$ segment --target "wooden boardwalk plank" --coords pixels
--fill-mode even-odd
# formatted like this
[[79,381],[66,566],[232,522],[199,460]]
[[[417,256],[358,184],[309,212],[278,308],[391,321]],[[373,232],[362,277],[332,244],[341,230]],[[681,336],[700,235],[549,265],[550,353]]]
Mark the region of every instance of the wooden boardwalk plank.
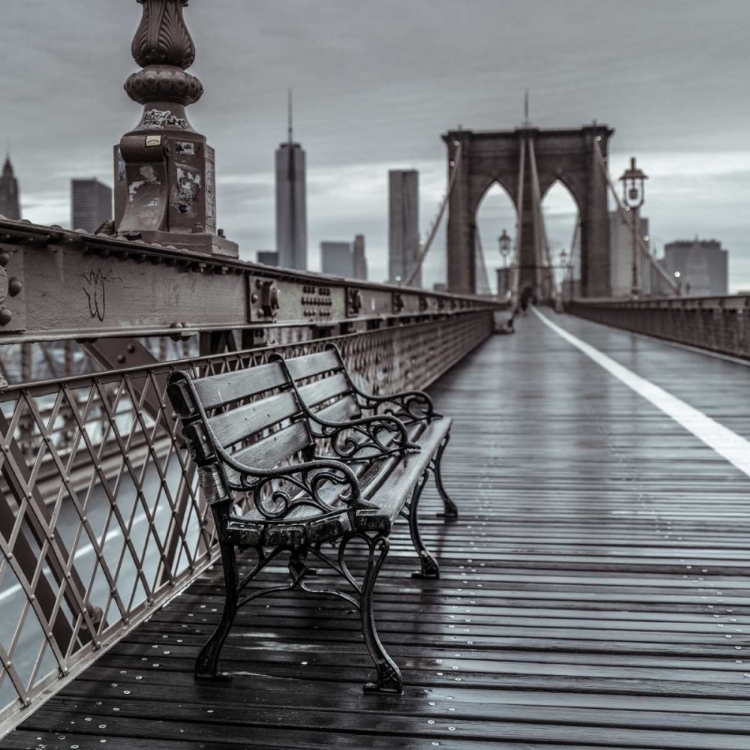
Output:
[[[181,750],[259,748],[513,748],[526,750],[590,748],[746,750],[750,747],[750,561],[750,478],[532,317],[520,319],[516,336],[494,338],[432,388],[440,410],[455,418],[454,436],[446,457],[445,484],[460,506],[461,521],[447,524],[432,515],[440,506],[432,487],[424,497],[424,539],[442,563],[440,581],[412,580],[417,565],[405,525],[397,529],[376,596],[380,635],[403,671],[407,687],[403,698],[364,696],[360,687],[372,670],[355,614],[347,604],[290,592],[259,601],[241,612],[224,653],[224,667],[234,673],[231,684],[195,684],[191,672],[195,655],[221,611],[221,572],[215,568],[126,639],[0,743],[0,748]],[[750,371],[745,367],[569,318],[555,318],[558,324],[746,438],[750,438]],[[282,582],[283,566],[269,568],[265,582]]]

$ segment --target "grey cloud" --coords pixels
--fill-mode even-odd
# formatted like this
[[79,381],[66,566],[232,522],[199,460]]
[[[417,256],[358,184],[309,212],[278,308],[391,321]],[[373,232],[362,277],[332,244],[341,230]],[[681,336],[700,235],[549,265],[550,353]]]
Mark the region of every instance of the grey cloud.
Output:
[[[230,179],[219,182],[220,219],[229,234],[242,243],[246,256],[273,245],[273,189],[265,177],[273,171],[273,152],[285,131],[285,93],[288,86],[295,88],[297,135],[307,150],[311,182],[311,251],[324,239],[366,231],[372,248],[385,248],[387,214],[380,196],[333,221],[330,213],[352,187],[351,176],[387,164],[431,163],[441,170],[444,154],[440,133],[460,123],[471,129],[507,129],[520,123],[523,89],[531,88],[532,120],[541,127],[576,126],[595,118],[617,128],[613,152],[622,161],[632,153],[658,154],[667,168],[688,153],[746,152],[747,123],[750,119],[750,81],[747,77],[750,4],[745,0],[634,0],[450,0],[194,0],[186,12],[199,52],[194,71],[207,86],[204,100],[191,108],[191,119],[217,149],[218,169]],[[4,0],[0,38],[5,64],[0,83],[0,141],[9,136],[30,219],[61,222],[70,176],[111,176],[111,146],[137,121],[138,109],[125,95],[121,85],[135,67],[128,50],[141,10],[134,0]],[[663,174],[653,175],[647,211],[664,239],[709,229],[709,221],[694,222],[695,208],[706,202],[706,184],[710,184],[713,233],[730,245],[738,284],[750,287],[750,218],[738,210],[736,192],[746,183],[718,174],[676,186]],[[340,187],[319,184],[314,176],[343,168]],[[437,206],[432,199],[422,201],[424,229]],[[670,186],[679,193],[680,203],[659,197]],[[442,274],[443,258],[431,259],[431,273]],[[233,184],[232,176],[249,177],[249,185]],[[440,179],[429,188],[439,195]]]

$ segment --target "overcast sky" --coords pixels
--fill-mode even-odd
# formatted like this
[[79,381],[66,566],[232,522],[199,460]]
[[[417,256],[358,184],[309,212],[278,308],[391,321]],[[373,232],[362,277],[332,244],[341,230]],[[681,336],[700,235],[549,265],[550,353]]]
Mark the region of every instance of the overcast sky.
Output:
[[[372,279],[383,280],[387,267],[387,169],[420,169],[422,228],[426,233],[445,186],[445,156],[440,134],[460,123],[469,129],[511,129],[523,119],[523,88],[531,89],[531,120],[540,127],[574,127],[597,120],[615,128],[610,169],[617,178],[632,153],[650,177],[645,210],[657,247],[676,238],[715,237],[730,249],[731,289],[750,289],[750,42],[750,0],[325,0],[193,0],[185,13],[199,53],[192,71],[202,79],[207,95],[188,111],[193,124],[217,150],[219,221],[247,259],[274,246],[273,153],[286,131],[286,87],[295,89],[296,136],[308,153],[310,267],[318,269],[320,240],[350,240],[357,232],[366,234]],[[69,179],[95,176],[112,185],[111,147],[138,121],[139,109],[121,89],[128,74],[137,68],[128,49],[142,9],[131,0],[2,0],[0,99],[0,139],[7,137],[22,190],[25,219],[70,225]],[[500,265],[495,238],[504,226],[514,226],[507,197],[498,191],[487,198],[479,214],[488,267]],[[576,210],[561,187],[545,201],[551,242],[569,245]],[[426,281],[440,280],[444,274],[444,241],[440,237],[427,267]]]

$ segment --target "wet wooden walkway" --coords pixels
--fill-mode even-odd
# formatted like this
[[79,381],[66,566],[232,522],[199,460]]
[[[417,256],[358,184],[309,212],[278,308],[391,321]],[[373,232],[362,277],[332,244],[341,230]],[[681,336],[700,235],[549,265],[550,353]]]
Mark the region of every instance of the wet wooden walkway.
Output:
[[[706,750],[750,749],[750,477],[537,319],[521,319],[515,337],[495,337],[432,389],[440,408],[455,418],[454,439],[446,459],[447,486],[461,507],[461,521],[447,525],[431,516],[423,526],[444,572],[439,582],[412,580],[415,563],[405,524],[398,532],[376,596],[380,634],[403,671],[407,687],[403,698],[364,696],[360,687],[372,670],[354,614],[344,603],[297,594],[264,599],[242,611],[225,650],[224,666],[235,672],[232,684],[196,684],[191,675],[193,656],[218,618],[221,590],[217,569],[156,615],[2,742],[1,749],[234,750],[241,748],[519,748],[688,748]],[[565,317],[549,316],[564,328],[746,439],[750,438],[750,368]],[[424,510],[438,508],[434,492]]]

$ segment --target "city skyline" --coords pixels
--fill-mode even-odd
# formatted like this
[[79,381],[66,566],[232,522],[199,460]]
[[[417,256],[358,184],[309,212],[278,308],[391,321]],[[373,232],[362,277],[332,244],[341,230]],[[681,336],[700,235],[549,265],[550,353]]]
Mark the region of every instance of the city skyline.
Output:
[[[287,86],[297,91],[298,134],[308,153],[309,267],[319,267],[318,243],[329,236],[367,235],[372,279],[387,276],[387,171],[412,168],[420,170],[422,234],[436,211],[447,177],[441,133],[460,123],[471,129],[508,129],[522,123],[524,88],[530,88],[530,120],[543,128],[582,125],[593,117],[616,128],[609,170],[616,178],[634,153],[651,178],[646,205],[657,247],[681,236],[717,237],[731,250],[730,289],[750,288],[750,220],[745,209],[750,192],[750,152],[742,146],[750,109],[747,83],[733,74],[744,53],[748,4],[727,1],[710,6],[686,0],[676,15],[670,2],[653,1],[639,11],[639,21],[615,3],[570,2],[563,13],[551,2],[528,50],[515,40],[513,30],[535,20],[525,4],[470,1],[460,19],[454,20],[443,0],[411,3],[405,12],[404,33],[392,34],[387,21],[395,3],[383,0],[376,7],[335,2],[299,2],[293,15],[266,7],[248,9],[233,0],[226,0],[228,23],[213,9],[195,6],[189,23],[212,29],[213,38],[200,49],[195,68],[207,86],[206,99],[191,109],[191,116],[217,149],[219,222],[249,260],[259,248],[274,246],[273,151],[278,144]],[[14,165],[23,185],[23,213],[34,222],[68,224],[68,180],[72,174],[90,174],[111,185],[111,146],[136,119],[136,113],[121,89],[123,65],[129,65],[129,46],[120,31],[134,26],[128,5],[103,8],[92,0],[75,0],[75,11],[40,0],[40,19],[28,19],[21,0],[9,0],[4,8],[9,22],[0,33],[6,48],[20,62],[17,73],[0,84],[0,95],[13,103],[0,115],[0,132],[12,141]],[[28,29],[56,52],[59,70],[76,82],[73,90],[59,91],[45,59],[26,49],[7,29]],[[425,285],[444,279],[444,241],[440,235],[425,267]],[[565,221],[555,230],[556,217],[573,213],[568,201],[551,205],[550,240],[566,244]],[[288,34],[297,40],[301,54],[280,60],[273,49]],[[490,269],[500,262],[491,233],[480,226]],[[15,96],[15,92],[40,86],[44,87],[34,99]],[[735,94],[728,100],[719,83],[732,77]],[[452,55],[472,37],[473,55]],[[239,49],[230,66],[218,48]],[[102,61],[93,71],[85,62],[91,55]],[[262,75],[246,74],[270,60]],[[81,33],[86,35],[86,55],[81,50]],[[442,50],[427,40],[444,41]],[[461,82],[471,79],[470,94]],[[235,41],[249,34],[249,44]]]

